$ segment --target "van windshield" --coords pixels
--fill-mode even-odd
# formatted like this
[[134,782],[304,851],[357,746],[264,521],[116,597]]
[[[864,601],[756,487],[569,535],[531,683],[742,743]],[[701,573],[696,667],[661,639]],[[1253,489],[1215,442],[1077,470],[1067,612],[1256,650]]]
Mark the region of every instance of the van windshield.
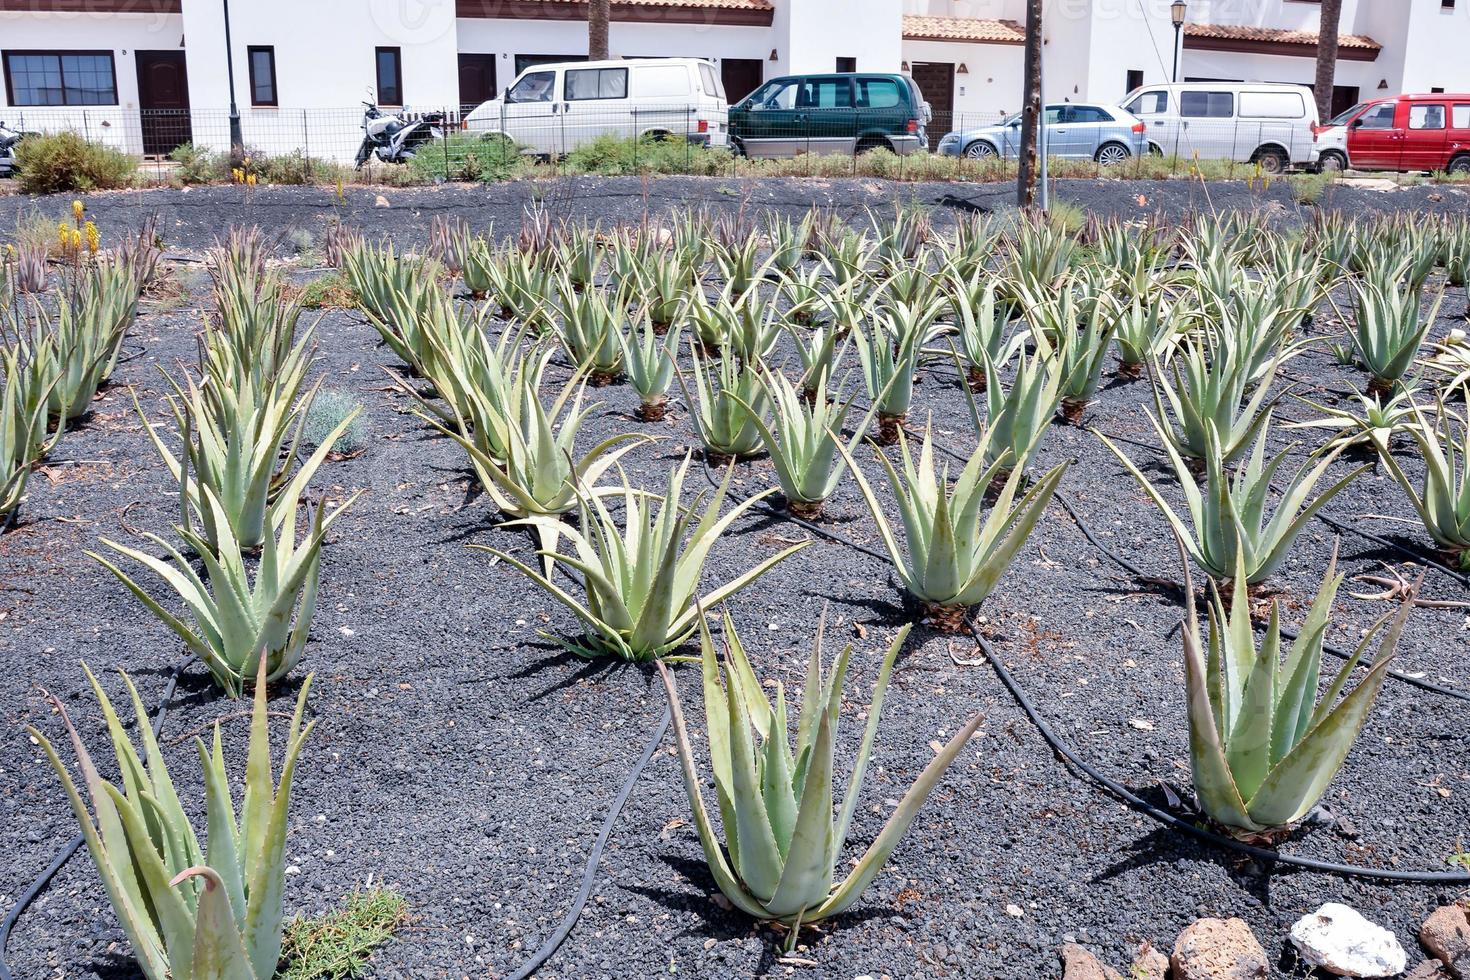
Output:
[[1358,103],[1329,120],[1326,125],[1331,126],[1340,126],[1345,125],[1367,105],[1366,103]]

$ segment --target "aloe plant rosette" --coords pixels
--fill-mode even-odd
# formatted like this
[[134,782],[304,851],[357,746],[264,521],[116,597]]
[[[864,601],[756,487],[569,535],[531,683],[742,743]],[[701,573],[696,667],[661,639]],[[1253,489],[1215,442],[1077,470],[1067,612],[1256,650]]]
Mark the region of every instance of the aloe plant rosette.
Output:
[[[50,698],[68,732],[88,796],[85,800],[53,745],[35,728],[27,729],[46,754],[66,792],[88,848],[141,972],[150,980],[271,980],[280,959],[283,930],[282,904],[290,796],[299,754],[315,722],[302,725],[310,678],[301,687],[289,730],[279,783],[273,786],[264,675],[257,685],[251,721],[243,803],[238,824],[218,724],[210,747],[194,739],[204,777],[207,836],[203,849],[180,802],[154,735],[145,722],[138,726],[144,751],[137,752],[97,679],[86,670],[105,717],[121,775],[121,787],[103,779],[59,699]],[[149,717],[132,682],[124,675],[136,719]]]
[[889,819],[844,880],[838,881],[836,873],[873,747],[887,683],[909,627],[901,629],[885,657],[876,682],[863,737],[844,798],[834,820],[835,745],[845,677],[851,652],[849,644],[823,676],[820,623],[808,668],[793,752],[784,690],[778,682],[773,707],[755,675],[727,616],[725,622],[727,659],[722,671],[706,626],[701,618],[702,669],[710,761],[726,846],[722,850],[702,797],[702,784],[672,673],[660,662],[659,668],[667,691],[682,770],[697,833],[717,887],[734,906],[754,918],[788,926],[786,949],[794,948],[800,926],[836,916],[855,904],[892,854],[936,785],[984,718],[978,714],[961,727],[910,786]]
[[[1239,837],[1257,837],[1295,824],[1318,802],[1345,761],[1366,720],[1396,652],[1396,644],[1414,604],[1418,583],[1397,611],[1386,614],[1365,631],[1355,651],[1333,677],[1323,698],[1317,700],[1324,638],[1336,592],[1344,577],[1336,572],[1336,549],[1298,637],[1282,659],[1280,604],[1273,599],[1264,641],[1256,647],[1242,557],[1238,557],[1232,602],[1228,611],[1218,589],[1212,586],[1208,643],[1202,641],[1185,547],[1180,539],[1188,612],[1183,641],[1192,766],[1197,800],[1205,813]],[[1358,666],[1366,667],[1355,688],[1342,695]],[[1376,639],[1378,650],[1365,664],[1365,654]]]

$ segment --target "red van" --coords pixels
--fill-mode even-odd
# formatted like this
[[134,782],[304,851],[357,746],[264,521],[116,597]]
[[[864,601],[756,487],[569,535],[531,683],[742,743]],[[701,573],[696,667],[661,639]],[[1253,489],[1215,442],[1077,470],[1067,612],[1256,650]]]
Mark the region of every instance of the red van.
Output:
[[1346,146],[1351,168],[1362,170],[1470,172],[1470,95],[1436,93],[1407,95],[1365,103],[1346,114]]

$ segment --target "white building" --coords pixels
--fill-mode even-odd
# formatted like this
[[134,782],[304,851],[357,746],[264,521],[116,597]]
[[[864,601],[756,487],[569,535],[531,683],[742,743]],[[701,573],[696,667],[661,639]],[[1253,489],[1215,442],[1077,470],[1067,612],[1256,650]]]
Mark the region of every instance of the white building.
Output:
[[[137,153],[165,153],[185,139],[216,148],[227,144],[231,68],[246,143],[271,151],[341,155],[357,143],[361,100],[374,90],[380,103],[428,110],[477,104],[509,84],[526,65],[586,57],[586,0],[236,0],[228,8],[228,46],[225,0],[0,0],[0,119],[32,129],[72,128]],[[935,108],[937,129],[949,126],[951,114],[976,122],[1020,107],[1024,0],[613,0],[610,46],[613,57],[690,56],[714,60],[733,102],[766,79],[785,73],[858,70],[910,72]],[[1470,0],[1344,0],[1336,104],[1406,91],[1470,89]],[[1177,43],[1166,0],[1045,0],[1044,59],[1047,100],[1115,100],[1135,85],[1166,80],[1173,74]],[[1305,0],[1190,0],[1178,53],[1180,78],[1313,82],[1319,4]]]

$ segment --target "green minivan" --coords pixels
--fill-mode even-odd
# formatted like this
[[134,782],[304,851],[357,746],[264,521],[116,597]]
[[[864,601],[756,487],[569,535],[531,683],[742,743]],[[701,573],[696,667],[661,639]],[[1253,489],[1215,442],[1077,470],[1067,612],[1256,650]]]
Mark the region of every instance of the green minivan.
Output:
[[728,111],[730,144],[738,152],[751,157],[789,157],[804,153],[851,154],[884,147],[905,155],[928,145],[925,129],[931,111],[912,79],[903,74],[835,73],[784,76],[769,80]]

